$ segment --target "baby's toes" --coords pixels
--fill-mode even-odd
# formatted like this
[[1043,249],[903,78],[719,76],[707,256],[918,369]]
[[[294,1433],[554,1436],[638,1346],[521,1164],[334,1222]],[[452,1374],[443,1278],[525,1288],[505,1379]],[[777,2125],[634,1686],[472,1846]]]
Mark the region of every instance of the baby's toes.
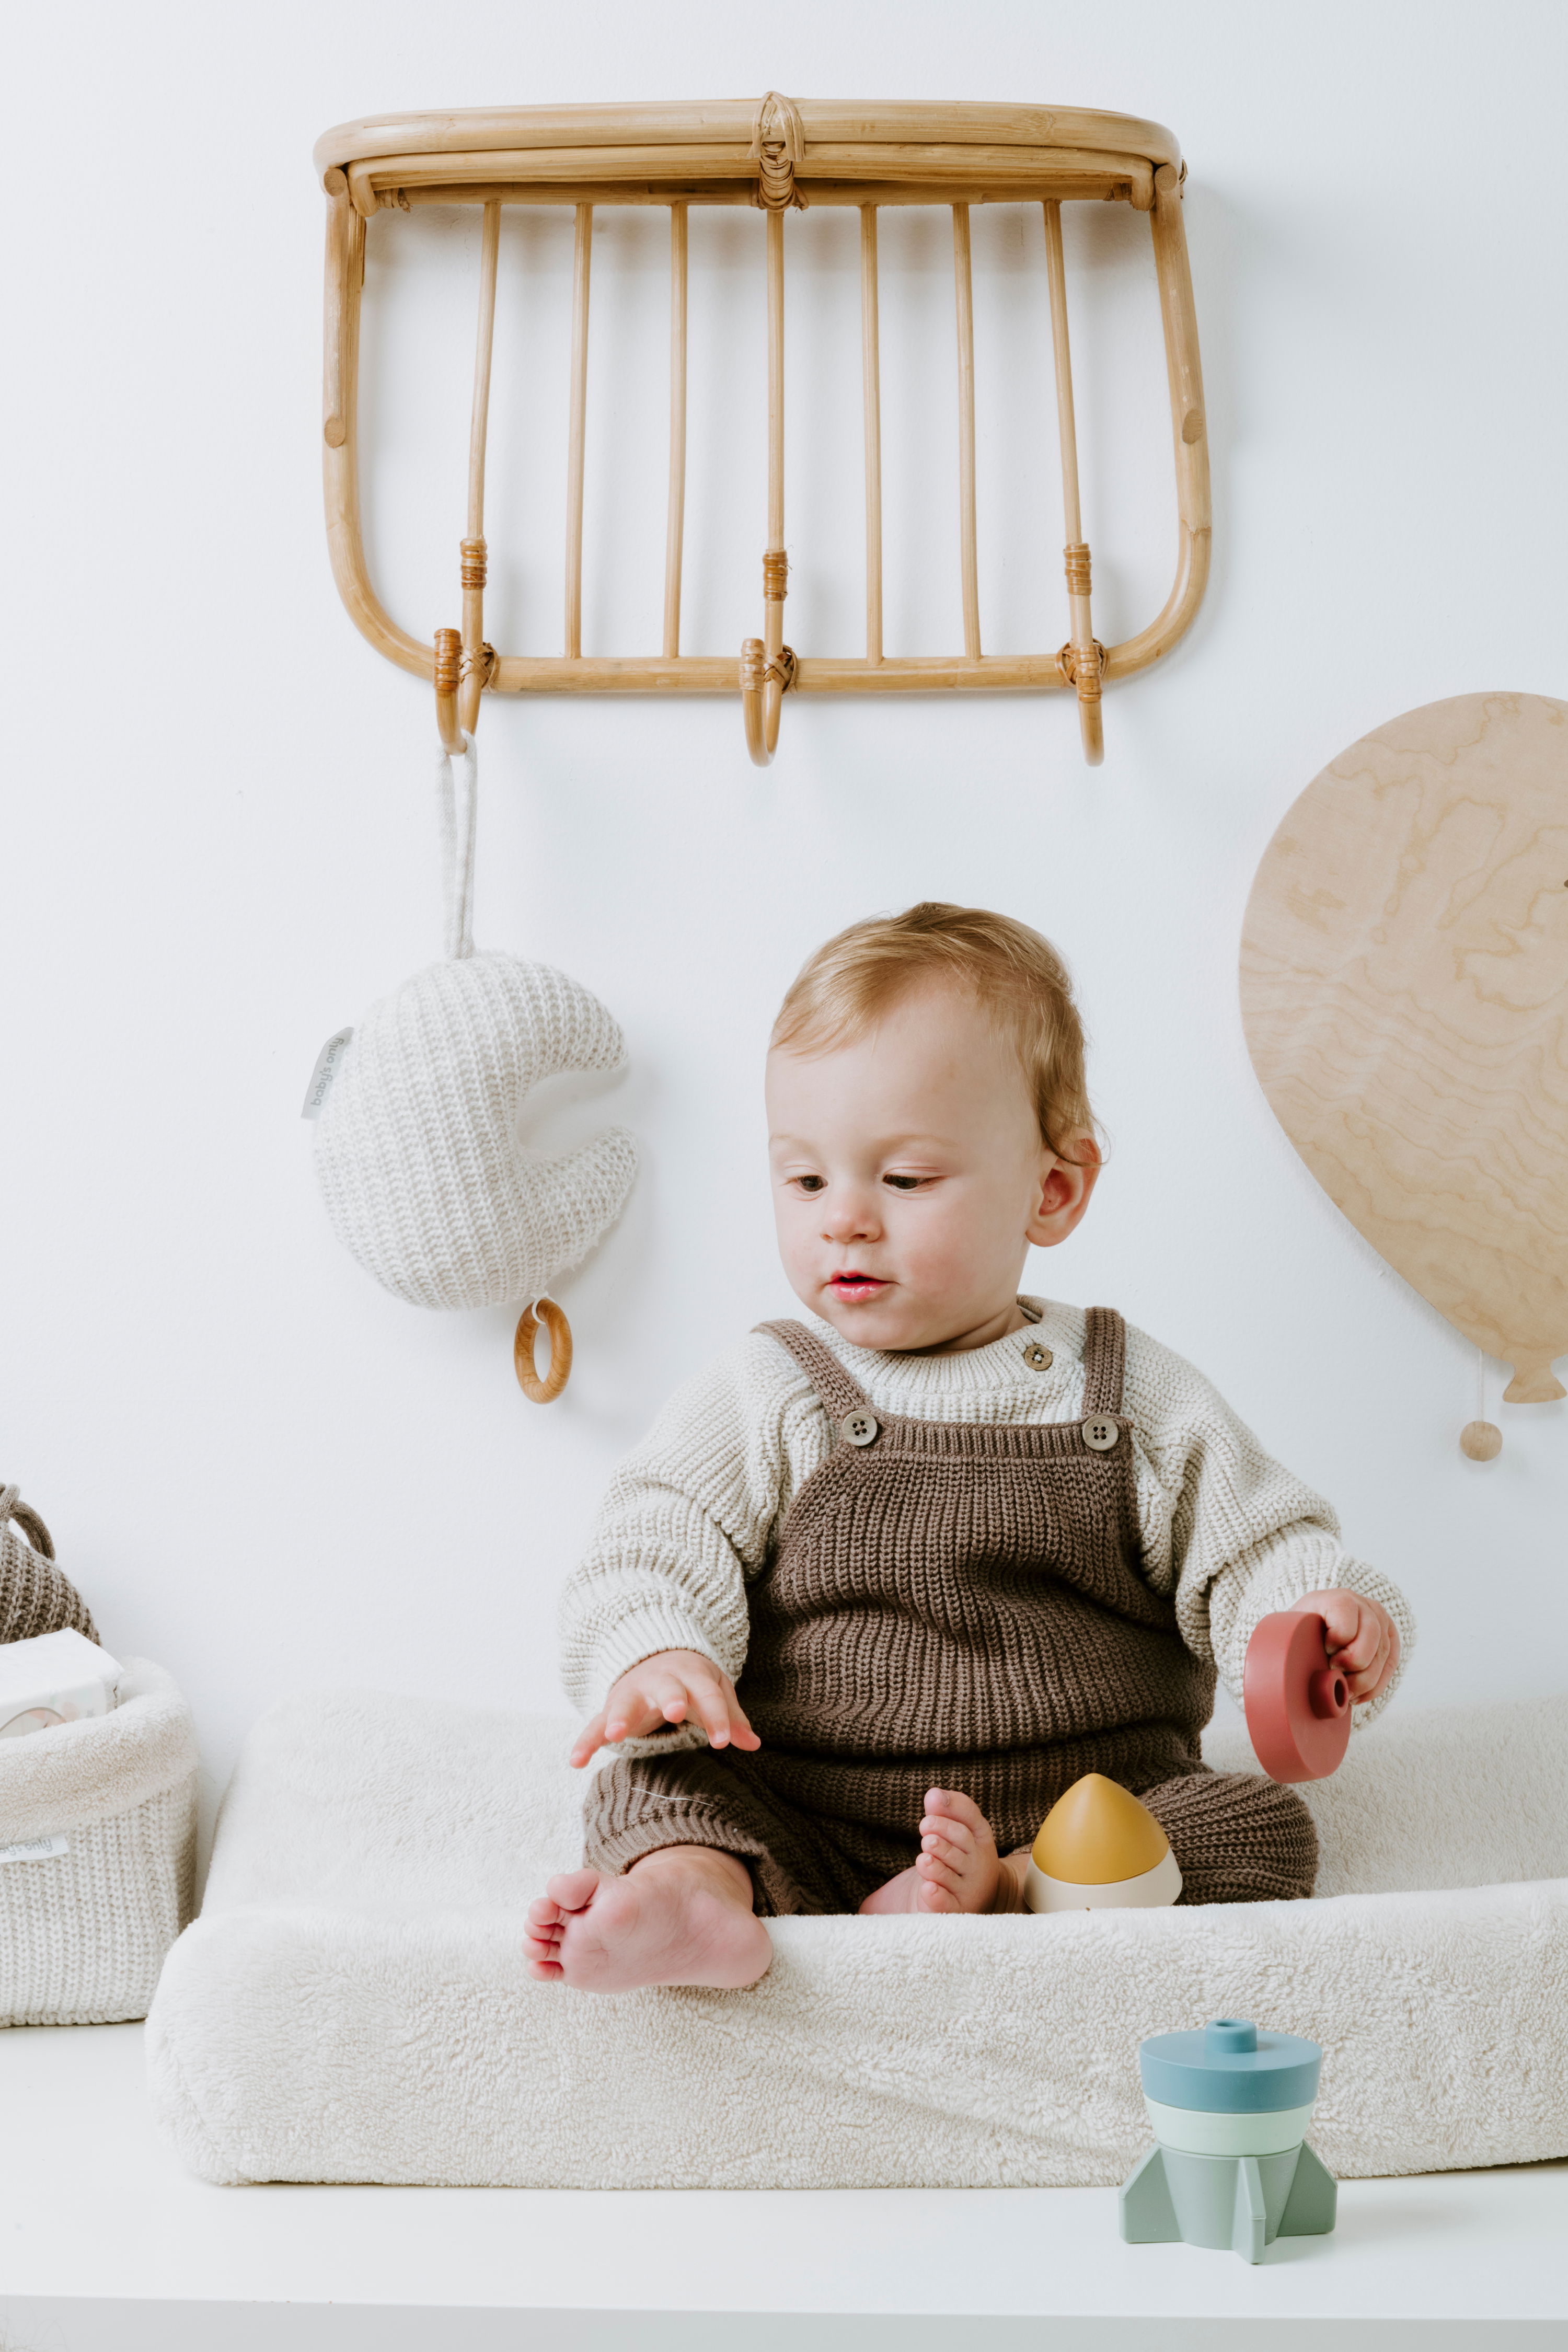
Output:
[[915,1866],[917,1876],[924,1885],[940,1885],[956,1894],[963,1888],[963,1873],[938,1855],[923,1853],[918,1859]]
[[976,1840],[973,1832],[966,1826],[941,1816],[927,1814],[921,1822],[922,1851],[947,1853],[955,1858],[971,1856],[975,1849]]
[[972,1801],[961,1792],[932,1788],[926,1794],[925,1808],[927,1815],[942,1817],[938,1824],[950,1835],[958,1827],[985,1839],[991,1834],[987,1821]]
[[931,1914],[950,1914],[962,1911],[963,1906],[957,1895],[934,1879],[923,1879],[916,1891],[916,1904],[921,1911]]
[[546,1897],[563,1913],[580,1912],[588,1906],[599,1880],[599,1873],[584,1869],[555,1875],[547,1882]]

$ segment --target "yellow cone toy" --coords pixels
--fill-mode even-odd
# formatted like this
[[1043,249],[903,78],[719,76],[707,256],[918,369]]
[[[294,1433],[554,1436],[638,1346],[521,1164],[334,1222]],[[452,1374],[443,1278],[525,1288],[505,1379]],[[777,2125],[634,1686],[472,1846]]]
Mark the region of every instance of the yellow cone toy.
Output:
[[1150,1811],[1126,1789],[1100,1774],[1090,1772],[1069,1788],[1046,1817],[1034,1842],[1023,1895],[1026,1906],[1035,1912],[1157,1906],[1173,1904],[1182,1891],[1182,1876],[1164,1833]]

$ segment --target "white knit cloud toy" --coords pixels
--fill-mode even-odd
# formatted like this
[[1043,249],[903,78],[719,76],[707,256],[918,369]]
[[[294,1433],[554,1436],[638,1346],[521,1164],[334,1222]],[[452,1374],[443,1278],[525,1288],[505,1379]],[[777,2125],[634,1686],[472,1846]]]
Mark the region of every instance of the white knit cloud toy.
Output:
[[426,1307],[462,1308],[538,1302],[559,1275],[581,1263],[619,1213],[637,1173],[637,1145],[627,1129],[611,1127],[577,1150],[553,1158],[529,1149],[517,1132],[521,1104],[542,1078],[567,1071],[614,1070],[626,1059],[622,1032],[606,1009],[585,987],[552,967],[473,948],[470,921],[476,788],[472,743],[462,763],[464,789],[459,816],[450,761],[438,766],[447,881],[447,956],[372,1006],[339,1052],[322,1056],[327,1076],[317,1085],[316,1171],[333,1232],[363,1266],[397,1297]]

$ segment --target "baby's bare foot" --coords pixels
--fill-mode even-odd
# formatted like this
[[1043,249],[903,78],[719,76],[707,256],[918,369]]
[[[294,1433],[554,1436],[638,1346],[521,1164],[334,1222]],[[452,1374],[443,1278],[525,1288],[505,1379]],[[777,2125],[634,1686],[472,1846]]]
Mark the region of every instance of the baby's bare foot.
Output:
[[725,1855],[665,1848],[620,1877],[584,1869],[551,1878],[544,1897],[530,1905],[524,1950],[534,1978],[603,1992],[617,1992],[652,1985],[686,1985],[736,1989],[754,1983],[768,1968],[773,1950],[765,1929],[752,1909],[750,1879],[742,1865]]
[[927,1792],[925,1811],[921,1822],[922,1853],[914,1866],[918,1885],[914,1908],[931,1913],[981,1913],[994,1908],[1001,1879],[1001,1865],[989,1825],[973,1801],[956,1791],[933,1789]]
[[1006,1864],[1000,1863],[987,1822],[970,1800],[957,1792],[934,1789],[928,1790],[921,1825],[922,1852],[917,1863],[873,1892],[859,1906],[861,1915],[973,1913],[1014,1908]]

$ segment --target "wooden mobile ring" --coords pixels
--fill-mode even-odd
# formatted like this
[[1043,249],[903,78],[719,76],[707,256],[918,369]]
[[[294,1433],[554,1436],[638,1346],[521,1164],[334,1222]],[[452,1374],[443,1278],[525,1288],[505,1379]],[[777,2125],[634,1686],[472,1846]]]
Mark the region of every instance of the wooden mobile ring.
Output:
[[[543,1297],[521,1312],[514,1337],[514,1365],[519,1383],[526,1396],[537,1404],[547,1404],[556,1400],[568,1383],[573,1360],[573,1339],[567,1318],[558,1304]],[[550,1341],[550,1360],[548,1374],[542,1380],[536,1369],[534,1349],[541,1321],[548,1331]]]

